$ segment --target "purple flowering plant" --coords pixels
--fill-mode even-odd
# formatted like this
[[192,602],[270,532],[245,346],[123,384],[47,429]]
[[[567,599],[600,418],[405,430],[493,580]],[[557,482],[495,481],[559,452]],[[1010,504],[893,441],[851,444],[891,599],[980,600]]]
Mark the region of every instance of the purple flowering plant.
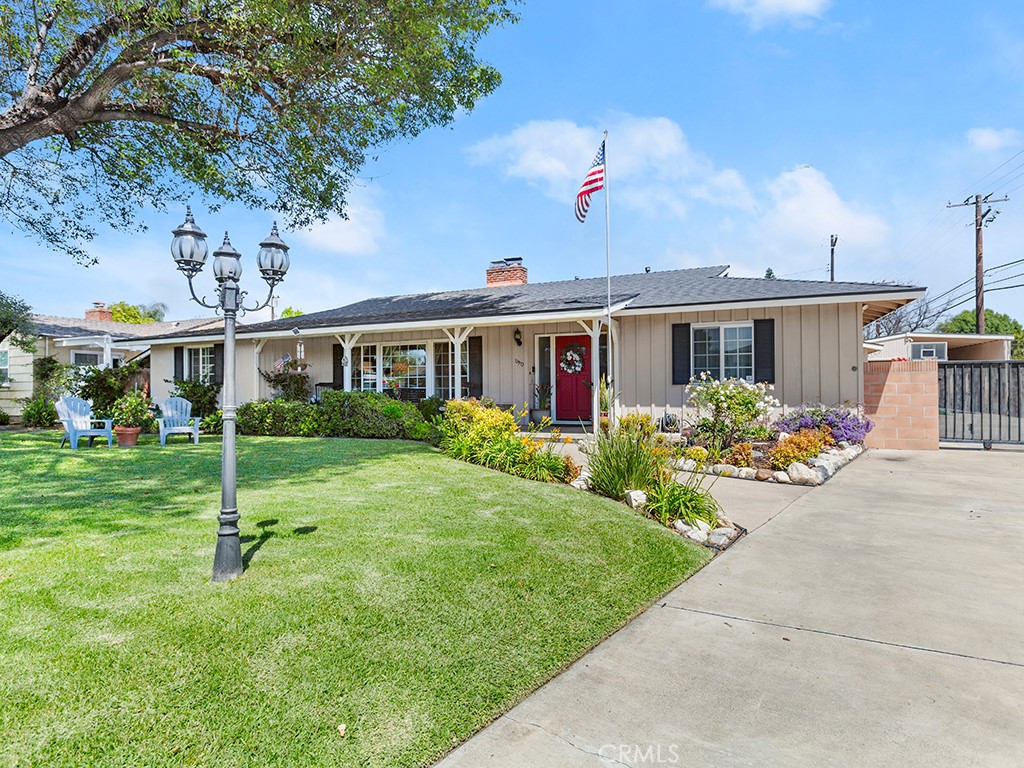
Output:
[[839,405],[832,406],[818,405],[813,406],[803,405],[778,420],[775,424],[776,430],[793,434],[805,429],[819,429],[823,426],[829,426],[834,440],[862,444],[867,434],[873,427],[873,423],[855,410]]

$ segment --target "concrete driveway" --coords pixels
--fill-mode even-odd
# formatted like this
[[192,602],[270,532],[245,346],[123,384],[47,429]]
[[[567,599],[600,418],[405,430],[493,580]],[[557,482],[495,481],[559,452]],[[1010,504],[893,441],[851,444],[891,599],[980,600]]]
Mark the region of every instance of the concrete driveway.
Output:
[[950,451],[936,453],[872,452],[854,462],[827,485],[802,496],[606,642],[444,759],[442,768],[565,768],[607,766],[940,766],[1024,766],[1024,452]]

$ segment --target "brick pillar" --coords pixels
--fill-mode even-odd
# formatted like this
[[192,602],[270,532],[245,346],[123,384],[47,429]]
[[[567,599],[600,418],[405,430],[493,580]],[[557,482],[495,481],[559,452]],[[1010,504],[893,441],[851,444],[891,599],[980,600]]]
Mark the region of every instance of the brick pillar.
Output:
[[865,414],[875,425],[866,440],[867,447],[909,450],[937,450],[939,446],[938,370],[936,360],[908,361],[887,360],[883,361],[867,361],[864,365]]

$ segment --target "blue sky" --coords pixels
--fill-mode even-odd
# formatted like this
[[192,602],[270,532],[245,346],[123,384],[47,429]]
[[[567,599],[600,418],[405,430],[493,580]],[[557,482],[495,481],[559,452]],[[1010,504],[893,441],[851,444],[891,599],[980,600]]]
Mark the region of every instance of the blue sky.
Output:
[[[838,233],[838,280],[901,280],[943,291],[973,277],[973,209],[944,207],[977,192],[1011,193],[995,222],[985,230],[987,267],[1024,258],[1024,8],[1012,3],[968,8],[951,3],[826,0],[745,0],[532,2],[520,6],[522,21],[487,37],[480,53],[504,74],[502,88],[452,125],[383,149],[353,186],[349,221],[333,221],[312,231],[283,233],[292,250],[292,270],[280,290],[282,303],[313,312],[370,296],[480,286],[487,262],[500,257],[523,256],[533,282],[604,274],[603,193],[597,193],[586,225],[575,221],[572,201],[604,131],[608,129],[613,273],[728,263],[735,275],[763,275],[765,268],[799,279],[827,279],[829,234]],[[0,243],[4,289],[21,295],[40,312],[77,316],[93,301],[166,302],[172,318],[200,316],[168,255],[169,231],[183,219],[184,200],[165,213],[145,212],[150,230],[132,237],[106,231],[92,246],[100,264],[86,269],[14,232]],[[212,237],[227,228],[244,258],[246,287],[260,292],[253,256],[273,217],[229,206],[214,214],[197,210],[198,222]],[[1024,319],[1024,287],[988,293],[986,306]],[[993,287],[1024,283],[1024,264],[992,272]]]

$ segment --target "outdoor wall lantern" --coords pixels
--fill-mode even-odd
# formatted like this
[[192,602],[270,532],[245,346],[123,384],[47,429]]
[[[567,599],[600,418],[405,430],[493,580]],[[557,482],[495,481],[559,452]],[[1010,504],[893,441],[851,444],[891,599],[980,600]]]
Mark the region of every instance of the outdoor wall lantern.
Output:
[[514,330],[513,337],[515,342],[517,346],[521,347],[523,343],[523,337],[521,329],[517,328]]
[[173,231],[171,253],[178,269],[187,277],[192,300],[202,306],[223,314],[225,319],[224,337],[223,428],[221,474],[222,498],[212,580],[216,582],[228,581],[241,576],[243,569],[238,523],[240,518],[236,500],[236,353],[235,336],[237,315],[264,309],[272,300],[275,286],[283,280],[290,264],[287,245],[281,240],[275,223],[269,236],[261,243],[256,263],[269,289],[266,300],[254,306],[244,306],[246,292],[240,290],[238,282],[242,273],[241,254],[233,248],[226,231],[223,244],[214,253],[213,273],[218,285],[216,303],[210,303],[197,297],[192,280],[204,267],[208,252],[205,233],[196,225],[190,207],[186,207],[186,221]]

